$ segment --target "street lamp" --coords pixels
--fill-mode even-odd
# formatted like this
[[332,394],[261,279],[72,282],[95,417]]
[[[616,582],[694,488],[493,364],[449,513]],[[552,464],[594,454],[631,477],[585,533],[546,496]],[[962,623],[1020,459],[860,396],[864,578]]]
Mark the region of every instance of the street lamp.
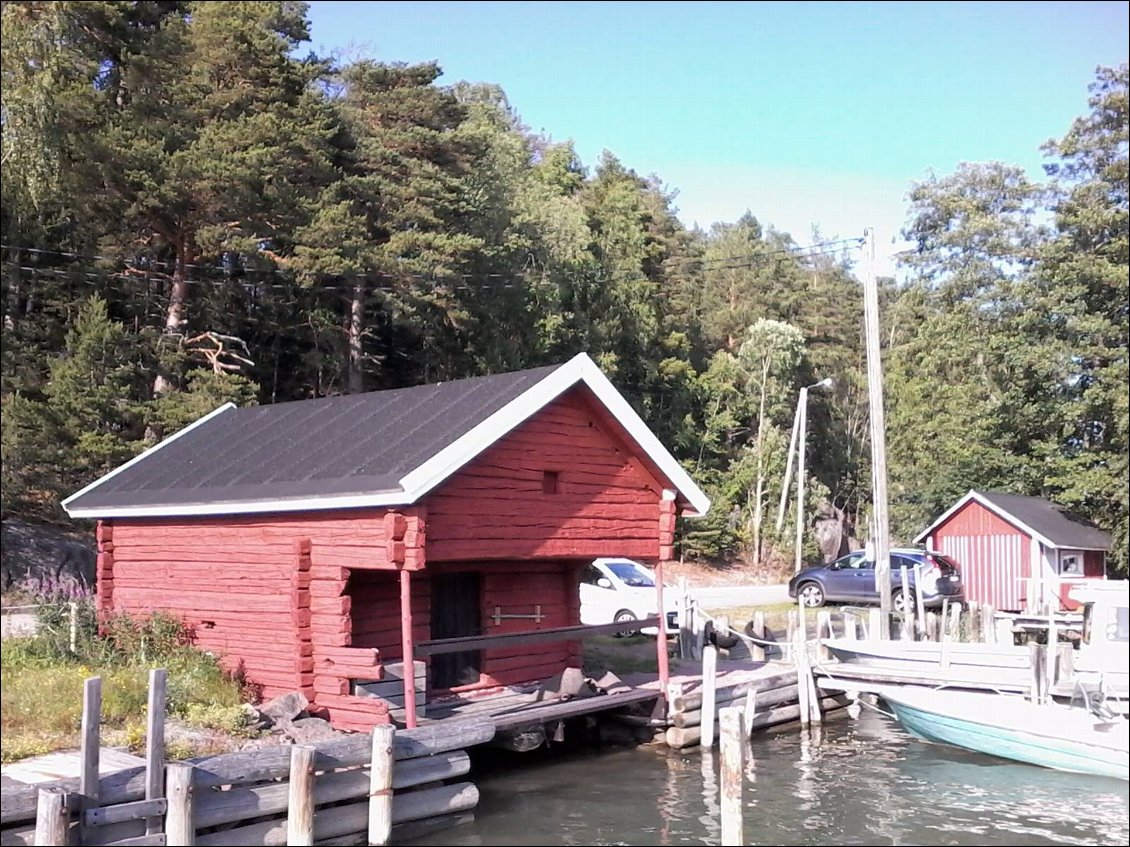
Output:
[[805,458],[806,451],[807,405],[808,391],[833,386],[832,378],[824,378],[816,383],[800,388],[790,443],[786,474],[782,490],[777,523],[778,534],[782,528],[794,454],[797,456],[797,507],[795,561],[795,573],[801,570],[804,520]]

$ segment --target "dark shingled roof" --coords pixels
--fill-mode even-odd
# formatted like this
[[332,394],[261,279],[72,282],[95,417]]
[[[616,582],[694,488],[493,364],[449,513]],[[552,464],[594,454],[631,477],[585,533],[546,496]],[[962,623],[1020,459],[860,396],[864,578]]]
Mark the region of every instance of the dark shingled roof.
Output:
[[1112,536],[1084,518],[1072,513],[1063,507],[1042,498],[995,492],[973,492],[997,507],[1001,511],[1043,536],[1058,548],[1073,549],[1093,549],[1110,550]]
[[227,410],[162,446],[140,461],[67,502],[69,510],[146,506],[178,506],[203,503],[274,501],[290,498],[367,494],[402,491],[399,480],[556,370],[556,366],[402,389]]

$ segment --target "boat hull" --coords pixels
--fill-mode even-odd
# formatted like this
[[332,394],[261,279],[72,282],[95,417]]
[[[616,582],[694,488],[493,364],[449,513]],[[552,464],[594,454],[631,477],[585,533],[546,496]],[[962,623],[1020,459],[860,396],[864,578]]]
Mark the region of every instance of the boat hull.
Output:
[[1064,771],[1110,777],[1127,780],[1130,751],[1126,721],[1102,722],[1084,710],[1052,705],[1039,706],[1015,697],[975,692],[925,691],[900,691],[883,694],[895,715],[908,731],[927,741],[947,744],[987,754]]

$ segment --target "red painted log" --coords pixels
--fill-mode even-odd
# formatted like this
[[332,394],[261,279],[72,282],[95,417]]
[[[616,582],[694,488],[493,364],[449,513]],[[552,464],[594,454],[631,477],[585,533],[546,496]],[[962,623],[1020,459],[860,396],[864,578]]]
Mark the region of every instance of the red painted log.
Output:
[[389,705],[387,701],[377,698],[348,695],[319,694],[317,701],[320,706],[353,712],[358,714],[377,715],[389,714]]
[[336,581],[316,579],[310,580],[310,592],[313,597],[337,597],[342,595],[346,590],[347,583],[344,581]]
[[380,663],[380,652],[372,648],[351,648],[319,648],[315,654],[320,658],[340,660],[364,666],[376,665]]
[[353,602],[352,598],[348,596],[328,597],[316,596],[309,599],[310,610],[316,615],[328,614],[346,616],[350,614]]

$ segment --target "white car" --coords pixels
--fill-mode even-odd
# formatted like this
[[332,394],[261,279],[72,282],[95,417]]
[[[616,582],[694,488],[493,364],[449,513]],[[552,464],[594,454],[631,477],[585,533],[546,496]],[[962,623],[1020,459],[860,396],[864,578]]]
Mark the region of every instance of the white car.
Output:
[[[630,625],[634,622],[658,615],[655,576],[652,570],[633,560],[621,558],[599,558],[586,568],[580,583],[580,618],[583,625],[597,625],[619,622],[626,624],[624,630],[617,632],[617,637],[627,637],[642,631]],[[677,628],[676,598],[674,588],[665,586],[664,603],[667,609],[668,632]],[[641,630],[648,634],[657,634],[656,626]]]

